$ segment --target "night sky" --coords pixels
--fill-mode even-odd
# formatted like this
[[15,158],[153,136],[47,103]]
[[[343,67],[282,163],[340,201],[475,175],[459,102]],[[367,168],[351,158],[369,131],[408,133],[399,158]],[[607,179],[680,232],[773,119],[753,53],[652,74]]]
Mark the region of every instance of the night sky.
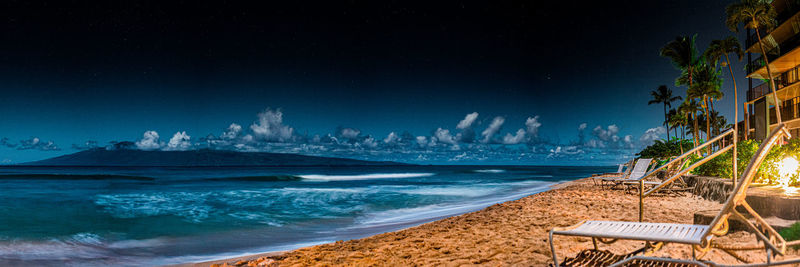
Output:
[[[171,4],[119,1],[103,4],[30,3],[13,1],[2,5],[0,54],[0,162],[7,164],[42,159],[121,141],[135,141],[141,149],[185,150],[202,148],[284,152],[435,164],[548,164],[593,165],[615,163],[629,157],[656,138],[664,138],[662,105],[647,105],[652,90],[665,83],[678,95],[685,95],[685,88],[676,88],[673,81],[679,73],[666,58],[658,57],[659,48],[678,35],[698,34],[698,47],[704,50],[710,41],[732,35],[723,24],[726,1],[633,1],[629,2],[527,1],[488,1],[483,3],[456,1],[325,1],[246,6],[224,1],[202,3],[187,1]],[[723,99],[714,105],[733,122],[733,89],[726,69]],[[745,95],[744,61],[734,65],[742,102]]]

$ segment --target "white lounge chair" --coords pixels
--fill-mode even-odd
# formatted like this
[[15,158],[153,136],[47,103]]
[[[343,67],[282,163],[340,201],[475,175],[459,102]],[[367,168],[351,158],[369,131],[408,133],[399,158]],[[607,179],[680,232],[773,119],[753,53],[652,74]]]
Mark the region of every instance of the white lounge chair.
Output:
[[653,160],[650,158],[642,158],[637,160],[635,165],[629,173],[625,176],[608,177],[604,177],[598,178],[601,182],[601,184],[611,184],[612,189],[615,186],[620,184],[625,181],[635,179],[639,179],[645,176],[650,167]]
[[613,173],[592,174],[591,178],[595,185],[602,185],[602,179],[604,178],[623,177],[627,177],[631,171],[634,163],[636,159],[632,159],[625,163],[619,164],[617,172]]
[[[632,159],[622,164],[618,164],[618,168],[616,172],[610,172],[606,173],[594,174],[591,176],[605,176],[614,175],[616,176],[625,175],[629,168],[634,164],[635,159]],[[623,172],[624,169],[626,172]]]
[[[692,257],[695,261],[713,248],[720,249],[734,256],[733,250],[742,248],[734,246],[716,243],[712,246],[713,237],[727,234],[729,225],[728,220],[731,216],[738,219],[747,225],[763,245],[753,249],[765,249],[767,254],[767,263],[771,262],[774,253],[784,255],[786,247],[786,241],[748,205],[745,199],[747,191],[759,167],[772,147],[784,136],[790,136],[784,124],[780,123],[763,142],[750,161],[737,185],[714,220],[708,225],[612,221],[583,221],[573,226],[555,228],[550,231],[549,238],[554,266],[559,266],[558,259],[553,242],[553,235],[578,236],[591,237],[594,245],[594,249],[597,250],[597,240],[606,243],[612,243],[619,239],[647,241],[645,247],[639,251],[657,250],[667,243],[687,244],[692,246]],[[752,216],[758,227],[739,212],[737,208],[744,210]],[[696,250],[702,254],[696,256]]]

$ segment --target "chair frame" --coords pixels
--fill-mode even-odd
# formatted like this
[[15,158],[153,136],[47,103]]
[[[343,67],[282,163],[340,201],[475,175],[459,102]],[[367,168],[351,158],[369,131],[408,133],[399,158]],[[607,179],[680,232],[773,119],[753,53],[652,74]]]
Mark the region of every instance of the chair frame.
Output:
[[[767,139],[766,138],[751,159],[738,183],[727,199],[721,210],[701,235],[699,244],[692,242],[675,240],[668,237],[649,237],[645,240],[641,239],[629,239],[646,241],[644,248],[638,251],[656,251],[668,243],[681,243],[691,245],[692,249],[692,259],[696,260],[703,257],[708,251],[715,248],[723,251],[742,261],[735,253],[736,250],[753,250],[764,249],[766,253],[766,260],[769,265],[774,257],[773,253],[783,255],[786,249],[786,241],[756,212],[749,205],[746,201],[747,190],[752,183],[759,167],[766,157],[772,147],[784,138],[791,136],[783,123],[779,123],[772,131]],[[729,222],[730,216],[742,221],[756,236],[761,245],[747,247],[728,246],[717,244],[711,244],[714,237],[727,234],[729,230]],[[553,235],[577,235],[569,232],[587,222],[583,221],[575,225],[567,227],[557,227],[552,229],[549,234],[549,238],[554,266],[559,266],[558,260],[553,241]],[[617,239],[601,237],[601,234],[593,235],[579,234],[579,236],[587,236],[592,238],[593,244],[597,250],[597,240],[603,243],[609,244],[617,241]],[[753,217],[757,225],[757,227],[736,209],[741,208]],[[699,251],[700,255],[695,254]]]

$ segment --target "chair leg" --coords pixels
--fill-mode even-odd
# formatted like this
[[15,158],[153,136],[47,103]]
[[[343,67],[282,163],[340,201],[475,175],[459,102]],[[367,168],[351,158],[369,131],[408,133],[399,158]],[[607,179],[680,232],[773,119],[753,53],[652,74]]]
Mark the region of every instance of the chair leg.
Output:
[[552,229],[549,233],[549,242],[553,259],[553,266],[558,267],[556,266],[560,266],[558,262],[558,260],[554,246],[553,239],[553,232]]

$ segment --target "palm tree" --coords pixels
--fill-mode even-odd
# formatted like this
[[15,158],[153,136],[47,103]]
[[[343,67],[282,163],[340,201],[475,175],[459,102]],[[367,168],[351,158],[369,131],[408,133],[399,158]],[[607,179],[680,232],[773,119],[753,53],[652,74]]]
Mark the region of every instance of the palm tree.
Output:
[[[693,138],[695,148],[699,145],[699,130],[697,119],[697,112],[701,109],[698,103],[693,99],[687,99],[679,106],[678,111],[684,113],[682,114],[687,114],[685,123],[687,127],[691,127]],[[692,121],[692,126],[687,122],[690,120]]]
[[[681,154],[685,153],[682,146],[684,141],[683,135],[685,131],[684,129],[686,118],[684,114],[675,109],[671,109],[668,114],[668,121],[671,129],[676,130],[680,128],[682,135],[679,141],[681,150]],[[675,132],[676,139],[678,137],[677,132]]]
[[[664,111],[664,121],[663,125],[669,128],[668,123],[668,117],[667,108],[671,106],[671,102],[683,99],[679,96],[672,96],[672,90],[665,85],[660,85],[656,90],[650,92],[653,97],[653,99],[648,102],[648,105],[655,104],[659,104],[663,103]],[[667,132],[667,140],[669,140],[669,129]]]
[[739,3],[732,4],[726,7],[726,13],[727,15],[726,24],[729,29],[734,32],[738,32],[739,28],[739,24],[744,24],[745,28],[753,29],[756,33],[760,50],[761,50],[771,89],[775,101],[777,121],[781,124],[781,117],[779,105],[779,101],[777,97],[775,84],[773,78],[769,65],[768,57],[759,29],[763,28],[768,30],[774,28],[776,23],[775,18],[777,14],[774,8],[768,0],[743,0]]
[[[738,170],[737,167],[737,158],[738,151],[737,147],[738,139],[738,118],[738,90],[729,57],[729,53],[734,53],[738,58],[739,62],[743,59],[744,51],[741,49],[739,41],[734,36],[730,36],[722,40],[713,40],[706,52],[706,57],[716,62],[723,56],[725,57],[725,61],[720,64],[723,67],[727,66],[729,69],[730,75],[734,89],[734,100],[735,112],[733,140],[733,170]],[[736,185],[737,178],[737,172],[734,171],[732,176],[733,184]]]
[[695,42],[696,35],[691,37],[685,36],[678,36],[675,40],[671,41],[661,48],[660,53],[661,56],[669,58],[678,69],[685,73],[688,78],[688,85],[691,86],[693,82],[693,78],[696,66],[699,64],[700,60],[696,47]]
[[[712,116],[707,116],[710,114],[710,103],[711,99],[718,99],[722,97],[722,94],[720,90],[721,84],[721,80],[719,77],[719,72],[712,66],[704,62],[696,66],[694,81],[687,91],[687,97],[694,98],[698,98],[702,101],[700,103],[705,115],[706,140],[710,140],[712,133],[710,129]],[[707,152],[709,152],[711,148],[707,148]],[[682,76],[679,80],[684,79]]]

